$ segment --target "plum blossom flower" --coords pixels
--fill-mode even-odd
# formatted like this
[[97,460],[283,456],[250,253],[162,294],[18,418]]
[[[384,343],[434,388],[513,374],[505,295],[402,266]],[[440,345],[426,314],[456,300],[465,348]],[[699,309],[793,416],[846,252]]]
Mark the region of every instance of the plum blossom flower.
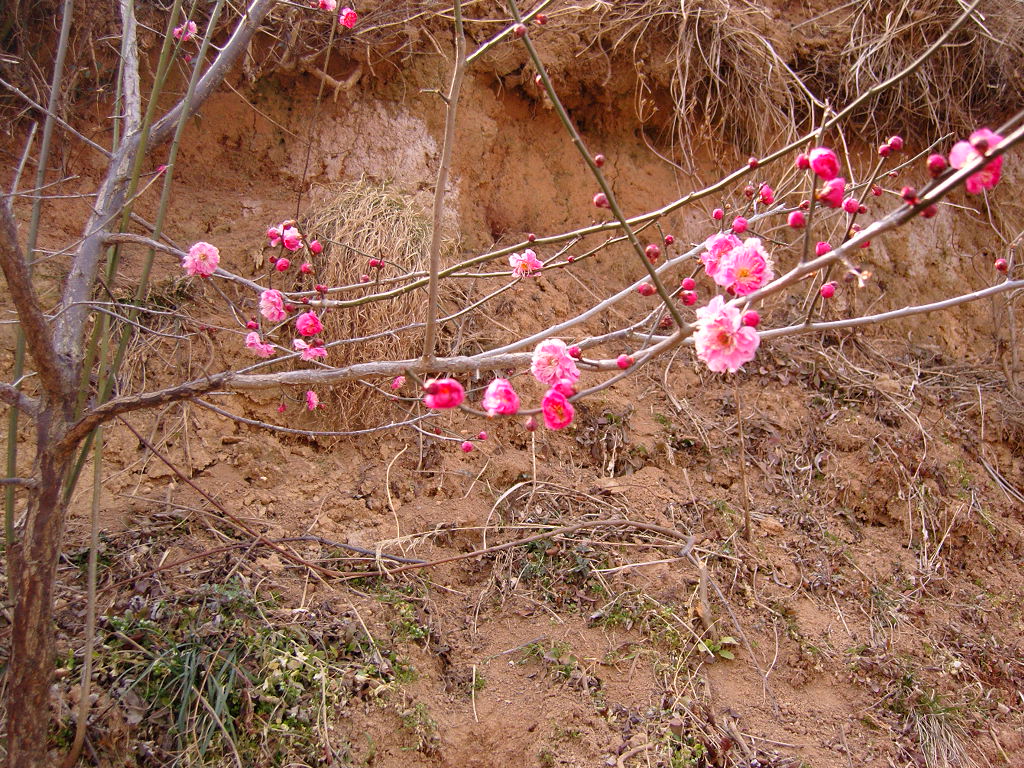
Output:
[[406,380],[405,376],[400,375],[393,378],[391,382],[390,386],[392,390],[397,390],[404,386]]
[[510,255],[509,262],[512,268],[513,275],[520,277],[528,276],[541,269],[543,265],[537,258],[535,253],[532,249],[527,249],[521,254],[514,253]]
[[574,408],[563,393],[555,389],[550,389],[541,401],[541,408],[545,423],[548,428],[554,430],[559,430],[569,425],[574,417]]
[[268,358],[274,355],[274,348],[272,344],[263,342],[260,336],[257,332],[253,331],[246,335],[245,346],[253,351],[259,358]]
[[260,312],[266,319],[272,322],[278,322],[283,320],[287,317],[287,313],[284,307],[284,298],[280,291],[273,289],[269,289],[262,292],[260,299]]
[[323,331],[323,326],[321,320],[314,312],[310,311],[299,315],[296,320],[296,328],[301,335],[305,336],[315,336]]
[[174,39],[185,42],[192,38],[197,32],[197,25],[195,21],[190,20],[180,25],[173,30],[173,35]]
[[[961,141],[956,143],[950,152],[949,159],[949,166],[959,169],[979,158],[989,149],[996,147],[1003,141],[1003,137],[984,127],[972,133],[969,141]],[[966,191],[970,194],[979,194],[984,190],[991,190],[998,183],[1001,174],[1002,158],[1001,156],[990,161],[978,172],[969,176],[965,184]],[[981,153],[977,150],[977,145],[987,145]]]
[[424,388],[425,393],[424,402],[428,408],[437,409],[449,409],[454,408],[461,404],[465,395],[462,385],[456,380],[449,378],[442,378],[425,381]]
[[817,192],[817,199],[833,208],[840,208],[843,202],[846,182],[845,177],[834,177],[826,182],[824,186]]
[[497,414],[508,415],[517,413],[520,406],[520,399],[509,381],[503,378],[496,378],[486,387],[481,403],[488,415],[493,417]]
[[308,390],[305,395],[307,409],[311,411],[316,409],[321,406],[320,400],[316,392],[312,390]]
[[714,278],[716,283],[730,289],[738,296],[748,295],[771,281],[774,277],[773,265],[770,256],[764,248],[759,238],[748,238],[738,247],[734,248],[724,257]]
[[321,344],[311,344],[301,339],[297,338],[293,340],[293,348],[297,351],[301,352],[301,359],[305,361],[310,361],[319,358],[325,358],[327,355],[327,349]]
[[275,247],[280,246],[282,234],[282,228],[279,226],[273,226],[267,229],[266,235],[268,240],[269,247]]
[[335,11],[337,7],[337,0],[318,0],[317,7],[321,10],[325,10],[329,12]]
[[698,328],[694,335],[694,340],[697,356],[707,364],[710,370],[717,372],[735,372],[745,363],[753,359],[760,340],[756,330],[752,327],[743,324],[740,311],[737,307],[726,305],[722,296],[715,296],[707,306],[696,311]]
[[295,227],[284,227],[281,231],[281,241],[285,248],[292,252],[299,250],[301,244],[302,236]]
[[708,239],[705,244],[707,250],[699,256],[708,275],[713,278],[718,273],[722,257],[735,247],[741,245],[740,239],[731,233],[719,233]]
[[350,29],[354,27],[358,19],[356,11],[349,7],[343,7],[338,18],[339,24]]
[[218,248],[206,242],[198,242],[193,244],[182,260],[181,265],[190,276],[208,277],[214,273],[218,266],[220,257]]
[[774,189],[766,183],[761,185],[758,194],[759,200],[762,204],[769,205],[773,204],[775,200]]
[[580,377],[580,373],[564,342],[559,339],[548,339],[538,344],[533,353],[531,365],[531,371],[535,378],[542,383],[552,386],[562,380],[566,380],[573,385]]
[[809,154],[809,164],[814,173],[825,181],[830,181],[838,176],[840,168],[839,160],[833,151],[826,147],[818,147],[811,150]]

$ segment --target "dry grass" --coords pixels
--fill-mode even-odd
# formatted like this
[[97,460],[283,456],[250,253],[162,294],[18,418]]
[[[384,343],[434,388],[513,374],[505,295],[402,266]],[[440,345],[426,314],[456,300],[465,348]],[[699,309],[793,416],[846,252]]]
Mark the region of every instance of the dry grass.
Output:
[[782,137],[791,137],[808,112],[808,98],[797,79],[786,67],[771,38],[772,17],[763,6],[743,0],[712,0],[698,4],[679,3],[675,0],[633,0],[615,3],[599,2],[580,10],[579,20],[594,24],[604,43],[601,47],[630,52],[638,72],[646,81],[669,91],[674,108],[671,123],[671,140],[676,147],[691,148],[693,136],[717,135],[750,151],[759,152]]
[[[326,246],[315,262],[317,280],[329,285],[352,285],[365,273],[386,278],[426,270],[431,234],[431,219],[405,196],[387,185],[364,179],[350,183],[318,187],[313,192],[314,204],[302,223],[303,231],[321,240]],[[323,313],[326,340],[354,339],[423,322],[425,309],[425,291],[416,290],[392,299]],[[365,341],[332,347],[329,362],[338,367],[362,361],[411,358],[421,353],[422,330],[415,329],[386,335]],[[381,423],[384,404],[379,395],[357,384],[335,387],[328,411],[340,418],[339,428],[363,428]],[[441,292],[441,313],[446,314],[469,301],[461,285],[443,282]],[[441,355],[451,354],[466,338],[444,325],[440,332],[438,351]],[[450,237],[442,242],[442,264],[451,262],[458,244]],[[386,261],[384,269],[370,269],[367,265],[370,257]]]
[[[676,0],[632,0],[617,3],[599,2],[578,6],[580,21],[566,20],[565,25],[596,24],[601,47],[631,54],[643,90],[669,92],[672,101],[671,138],[675,146],[689,149],[695,136],[723,137],[745,152],[759,153],[804,130],[814,101],[840,106],[905,68],[960,16],[966,4],[960,0],[884,0],[878,3],[834,3],[834,8],[803,18],[795,8],[783,13],[751,0],[707,0],[701,3],[680,3]],[[1021,0],[998,0],[983,4],[984,14],[966,25],[914,75],[864,105],[852,119],[853,124],[877,134],[918,131],[931,140],[949,131],[964,132],[980,121],[993,122],[1024,99],[1024,6]]]
[[[981,120],[992,121],[1024,101],[1024,2],[1020,0],[994,0],[980,4],[981,14],[958,31],[947,46],[940,50],[913,75],[866,104],[852,119],[879,133],[922,128],[930,140],[949,130],[964,132]],[[875,83],[882,82],[905,68],[963,13],[966,3],[959,0],[884,0],[878,3],[857,3],[831,11],[820,19],[832,40],[844,42],[815,74],[823,92],[837,104],[846,103]]]

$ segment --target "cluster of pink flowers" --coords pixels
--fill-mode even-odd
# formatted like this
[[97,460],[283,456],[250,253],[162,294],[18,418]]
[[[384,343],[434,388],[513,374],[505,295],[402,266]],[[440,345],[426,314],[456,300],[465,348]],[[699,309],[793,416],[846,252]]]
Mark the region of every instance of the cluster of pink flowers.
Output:
[[187,254],[183,258],[181,264],[189,276],[209,277],[216,271],[220,260],[219,250],[213,245],[201,241],[192,245]]
[[[1003,137],[986,128],[982,128],[972,133],[967,141],[960,141],[955,144],[949,154],[949,165],[954,168],[959,169],[985,155],[991,149],[995,148],[1003,141]],[[984,190],[992,190],[1000,179],[1002,163],[1002,156],[990,160],[980,171],[969,176],[965,184],[966,191],[970,194],[979,194]]]
[[509,263],[512,268],[512,275],[519,277],[523,277],[531,275],[540,270],[543,266],[537,257],[535,252],[530,249],[526,249],[522,254],[514,253],[509,256]]
[[270,227],[267,231],[266,235],[270,246],[275,247],[282,246],[290,252],[295,252],[301,247],[302,241],[302,236],[294,225],[294,222],[285,222],[279,225]]
[[711,370],[717,372],[735,372],[745,363],[753,359],[760,342],[757,332],[753,326],[757,324],[752,316],[747,322],[753,321],[753,325],[746,325],[738,307],[727,305],[722,296],[715,296],[707,306],[697,310],[697,329],[693,335],[697,356],[706,363]]
[[538,381],[551,387],[540,402],[546,426],[550,429],[559,430],[569,425],[574,417],[574,409],[568,398],[575,394],[575,385],[581,375],[568,346],[559,339],[548,339],[538,344],[533,353],[531,365],[531,372]]
[[[560,339],[548,339],[538,344],[534,351],[531,364],[531,371],[536,379],[550,387],[541,400],[541,410],[547,428],[555,430],[562,429],[572,423],[574,416],[574,409],[569,399],[575,394],[575,385],[581,375],[571,354],[578,349],[569,347]],[[520,409],[520,399],[510,381],[504,378],[495,378],[485,389],[481,403],[488,416],[517,414]],[[424,404],[431,409],[449,409],[458,407],[466,397],[462,385],[453,378],[429,379],[424,385]]]
[[740,296],[749,295],[775,278],[772,261],[759,238],[748,238],[742,241],[732,233],[719,233],[711,237],[706,243],[706,250],[699,256],[708,276],[731,293]]
[[198,29],[196,22],[189,20],[175,28],[172,33],[174,38],[182,42],[186,42],[196,35]]

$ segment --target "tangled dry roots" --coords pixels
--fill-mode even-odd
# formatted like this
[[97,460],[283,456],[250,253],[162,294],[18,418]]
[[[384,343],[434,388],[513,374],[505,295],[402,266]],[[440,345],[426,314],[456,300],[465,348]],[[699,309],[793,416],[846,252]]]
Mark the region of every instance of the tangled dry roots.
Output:
[[[834,3],[834,8],[812,16],[791,7],[784,12],[749,0],[704,0],[696,4],[673,0],[628,0],[614,3],[599,2],[578,6],[580,22],[597,25],[598,48],[630,51],[643,87],[669,92],[672,103],[671,138],[677,147],[689,148],[693,136],[713,135],[733,142],[745,151],[760,152],[807,129],[812,108],[820,115],[820,104],[843,105],[907,67],[963,13],[966,3],[959,0],[883,0],[873,3]],[[980,120],[994,121],[1024,101],[1024,0],[993,0],[953,36],[950,42],[913,75],[866,102],[850,121],[876,133],[916,131],[924,138],[935,140],[949,131],[966,132]]]
[[[326,245],[314,264],[318,282],[336,286],[356,284],[364,273],[380,279],[427,271],[431,230],[430,218],[408,198],[385,184],[364,179],[350,183],[319,187],[313,190],[314,204],[302,224],[303,231]],[[356,339],[395,330],[363,341],[332,346],[329,361],[335,367],[371,360],[406,359],[419,355],[423,331],[418,327],[402,331],[397,330],[424,322],[424,291],[415,290],[386,301],[380,301],[324,312],[325,339],[331,340]],[[358,384],[336,387],[326,410],[341,419],[331,428],[350,429],[379,425],[387,407],[380,395]],[[441,314],[446,314],[469,301],[459,285],[441,283]],[[454,352],[459,341],[442,326],[437,353],[444,355]],[[458,248],[455,240],[442,241],[442,263],[449,263]],[[369,258],[383,259],[386,265],[379,270],[368,267]],[[376,292],[377,287],[371,281],[366,293]]]

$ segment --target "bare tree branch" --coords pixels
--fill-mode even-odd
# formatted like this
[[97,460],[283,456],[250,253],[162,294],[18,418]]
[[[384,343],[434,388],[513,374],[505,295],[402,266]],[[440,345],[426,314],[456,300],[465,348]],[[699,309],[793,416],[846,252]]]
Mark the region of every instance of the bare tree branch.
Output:
[[38,413],[38,402],[36,399],[26,395],[13,385],[5,383],[0,383],[0,401],[1,401],[31,415]]
[[37,294],[32,283],[27,264],[18,244],[16,224],[8,201],[2,201],[0,205],[0,264],[7,282],[10,296],[17,309],[19,321],[25,336],[27,348],[34,361],[42,385],[54,403],[62,402],[70,382],[65,379],[56,357],[52,335],[39,303]]

